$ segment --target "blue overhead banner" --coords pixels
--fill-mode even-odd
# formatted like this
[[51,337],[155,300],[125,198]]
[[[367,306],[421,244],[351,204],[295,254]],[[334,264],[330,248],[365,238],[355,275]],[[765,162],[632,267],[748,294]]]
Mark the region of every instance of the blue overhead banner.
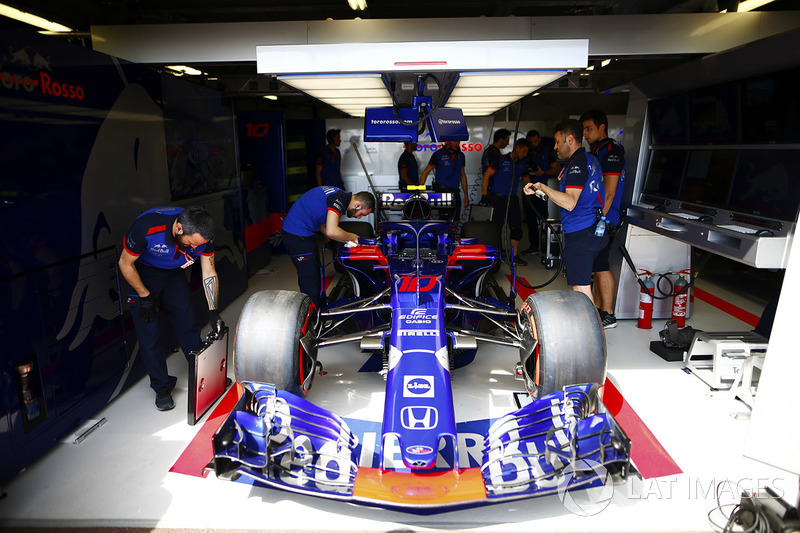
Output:
[[[365,108],[364,142],[417,142],[418,125],[408,125],[401,123],[395,115],[393,107],[382,107],[378,108]],[[397,114],[404,122],[415,122],[418,118],[417,110],[409,107],[397,108]]]
[[469,139],[469,135],[462,110],[458,108],[436,108],[428,118],[427,123],[433,142],[460,141],[464,141]]

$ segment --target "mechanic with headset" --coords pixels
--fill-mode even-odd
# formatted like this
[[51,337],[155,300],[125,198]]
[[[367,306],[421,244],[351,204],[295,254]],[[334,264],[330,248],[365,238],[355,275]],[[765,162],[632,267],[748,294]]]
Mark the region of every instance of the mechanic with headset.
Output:
[[460,150],[458,141],[447,141],[441,148],[433,153],[420,178],[419,184],[424,185],[430,172],[435,169],[435,176],[433,186],[435,192],[449,192],[453,194],[454,206],[449,220],[458,222],[460,218],[461,200],[459,184],[464,192],[464,206],[468,206],[468,197],[467,180],[465,170],[465,156]]
[[375,209],[375,197],[369,192],[349,193],[336,187],[324,186],[314,188],[303,195],[293,204],[283,222],[283,240],[297,272],[300,291],[308,295],[313,303],[318,307],[322,304],[321,287],[321,265],[316,242],[316,233],[320,232],[329,239],[340,242],[357,244],[358,236],[339,227],[340,217],[345,214],[352,218],[359,219],[370,214]]
[[582,146],[582,124],[573,118],[558,124],[555,128],[556,151],[560,158],[566,160],[566,165],[559,174],[559,190],[555,190],[543,183],[529,183],[523,189],[525,193],[531,195],[541,191],[548,195],[550,199],[561,208],[561,222],[565,236],[562,254],[568,282],[574,290],[582,292],[592,299],[591,285],[592,267],[597,254],[607,245],[609,237],[605,227],[602,212],[605,193],[601,168],[595,156],[588,154]]
[[402,193],[407,190],[408,185],[419,185],[419,166],[415,154],[417,147],[417,142],[405,142],[403,151],[398,160],[399,187]]
[[530,145],[526,139],[518,139],[515,143],[511,153],[494,158],[490,158],[482,182],[482,203],[488,202],[493,207],[492,222],[502,226],[506,217],[506,206],[508,206],[508,222],[510,229],[510,243],[513,250],[517,255],[513,259],[516,264],[523,266],[528,264],[518,255],[519,249],[519,242],[522,236],[522,221],[517,189],[521,178],[526,184],[529,182],[527,156]]
[[316,181],[318,186],[327,185],[333,186],[344,190],[344,186],[341,174],[341,154],[339,148],[341,141],[341,130],[337,129],[331,129],[326,133],[327,145],[319,157],[317,163]]
[[[527,132],[526,138],[530,144],[530,149],[528,153],[528,171],[531,182],[539,182],[547,184],[549,179],[557,177],[560,169],[554,152],[551,147],[552,139],[544,140],[536,129]],[[534,196],[532,202],[523,202],[523,211],[527,224],[528,229],[529,247],[522,251],[521,255],[529,255],[539,252],[539,219],[546,220],[548,216],[547,201]]]
[[618,324],[612,310],[615,287],[615,281],[610,270],[609,257],[613,241],[621,222],[621,208],[625,177],[625,165],[624,148],[607,135],[608,121],[606,114],[602,110],[593,109],[583,114],[580,118],[583,128],[583,135],[590,147],[591,153],[598,158],[602,170],[605,189],[605,195],[603,213],[606,217],[609,240],[608,244],[596,257],[593,267],[595,283],[595,304],[599,310],[605,328],[614,328]]
[[131,311],[143,362],[150,378],[150,386],[157,394],[155,404],[158,410],[171,410],[174,406],[172,391],[178,379],[168,374],[165,347],[160,337],[157,316],[159,304],[166,314],[187,360],[200,343],[200,327],[196,326],[189,285],[185,270],[199,259],[212,332],[219,335],[225,327],[218,311],[218,280],[214,258],[214,220],[208,212],[200,208],[155,207],[143,213],[134,221],[124,239],[119,265],[121,273],[131,288],[127,301]]

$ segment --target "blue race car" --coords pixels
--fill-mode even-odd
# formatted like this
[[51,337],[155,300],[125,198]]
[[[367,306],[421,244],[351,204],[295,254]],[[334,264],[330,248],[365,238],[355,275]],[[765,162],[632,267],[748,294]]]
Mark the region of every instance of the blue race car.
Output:
[[[403,220],[380,223],[375,238],[361,238],[357,247],[338,249],[335,261],[343,275],[328,297],[330,304],[316,310],[305,294],[291,291],[262,291],[252,295],[241,312],[234,342],[234,369],[243,395],[213,438],[215,473],[226,480],[246,476],[265,486],[345,501],[405,509],[445,509],[504,501],[617,482],[627,476],[631,442],[604,407],[599,395],[606,374],[606,346],[603,328],[593,304],[585,295],[572,291],[550,291],[532,294],[517,311],[513,282],[507,295],[493,278],[502,261],[497,247],[478,243],[493,234],[479,223],[466,223],[461,232],[450,222],[430,219],[431,207],[447,207],[451,201],[447,193],[382,194],[381,206],[403,208]],[[519,350],[517,369],[533,401],[495,421],[485,435],[481,467],[460,466],[451,370],[472,360],[483,342]],[[349,342],[381,359],[386,383],[382,429],[376,446],[381,466],[359,465],[360,443],[343,418],[306,400],[321,366],[319,349]]]

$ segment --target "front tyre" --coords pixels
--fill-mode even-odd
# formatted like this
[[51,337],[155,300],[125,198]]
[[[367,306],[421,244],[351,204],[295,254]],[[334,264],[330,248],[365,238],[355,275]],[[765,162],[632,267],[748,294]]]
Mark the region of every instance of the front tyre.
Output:
[[234,342],[234,369],[237,382],[250,381],[273,384],[279,389],[303,396],[302,382],[313,370],[313,362],[303,351],[300,340],[311,325],[313,310],[307,295],[295,291],[275,290],[265,290],[253,294],[244,305],[237,324]]
[[[605,381],[607,353],[605,334],[599,315],[590,298],[581,292],[565,290],[534,293],[527,298],[520,311],[520,324],[523,333],[522,337],[521,360],[526,387],[531,394],[540,397],[572,384],[595,383],[602,386]],[[539,344],[533,349],[536,339]]]

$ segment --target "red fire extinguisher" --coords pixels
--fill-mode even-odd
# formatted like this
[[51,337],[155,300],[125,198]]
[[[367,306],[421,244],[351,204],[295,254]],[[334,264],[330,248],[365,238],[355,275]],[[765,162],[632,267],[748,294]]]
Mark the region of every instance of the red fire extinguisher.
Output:
[[643,269],[639,276],[645,276],[643,281],[644,287],[641,288],[639,298],[639,311],[637,327],[641,329],[652,329],[653,303],[653,298],[655,290],[655,286],[651,278],[652,272]]
[[672,311],[672,318],[676,323],[677,327],[681,328],[685,327],[688,296],[688,290],[685,290],[688,285],[688,281],[684,276],[684,274],[690,274],[691,270],[684,270],[679,273],[679,277],[674,284]]

